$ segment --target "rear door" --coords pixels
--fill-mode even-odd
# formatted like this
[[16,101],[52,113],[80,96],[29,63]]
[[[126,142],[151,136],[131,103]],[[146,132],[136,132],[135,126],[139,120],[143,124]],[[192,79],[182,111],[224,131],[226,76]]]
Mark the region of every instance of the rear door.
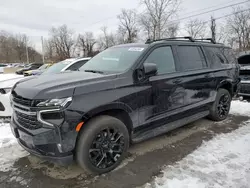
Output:
[[177,82],[179,86],[183,91],[184,95],[183,101],[183,105],[187,110],[190,109],[194,110],[197,106],[197,110],[201,110],[198,108],[212,101],[215,94],[215,90],[214,86],[215,84],[214,75],[206,60],[203,50],[200,46],[196,45],[176,45],[176,51],[178,55],[178,68],[182,75],[178,78]]

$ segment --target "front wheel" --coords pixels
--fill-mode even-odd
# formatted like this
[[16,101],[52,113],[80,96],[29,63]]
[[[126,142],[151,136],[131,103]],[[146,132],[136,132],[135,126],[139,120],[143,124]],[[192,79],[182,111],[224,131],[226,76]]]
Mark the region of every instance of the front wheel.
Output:
[[79,165],[89,173],[94,174],[100,174],[108,172],[112,170],[118,166],[121,162],[129,146],[129,134],[127,129],[123,122],[116,118],[109,116],[100,116],[93,119],[88,122],[80,133],[76,148],[76,159]]
[[216,99],[212,105],[210,109],[210,113],[209,118],[215,121],[221,121],[226,119],[229,113],[232,98],[228,90],[224,89],[219,89],[217,93]]

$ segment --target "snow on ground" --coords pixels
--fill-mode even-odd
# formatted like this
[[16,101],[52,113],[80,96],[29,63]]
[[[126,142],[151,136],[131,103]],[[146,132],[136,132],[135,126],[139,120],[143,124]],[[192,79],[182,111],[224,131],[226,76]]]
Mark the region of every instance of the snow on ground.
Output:
[[[204,142],[199,148],[172,166],[165,167],[162,177],[158,177],[151,183],[146,185],[147,188],[151,187],[162,188],[209,188],[242,187],[250,187],[249,183],[250,175],[250,121],[243,123],[242,127],[228,134],[220,134],[208,142]],[[230,113],[236,115],[250,116],[250,103],[237,101],[233,101]]]
[[16,140],[11,131],[10,126],[8,123],[0,123],[0,171],[7,171],[11,170],[13,165],[16,160],[23,157],[27,155],[28,153],[25,151],[18,145]]
[[234,100],[236,101],[232,101],[231,106],[230,113],[234,115],[236,115],[249,116],[250,118],[250,104],[248,102],[244,101]]

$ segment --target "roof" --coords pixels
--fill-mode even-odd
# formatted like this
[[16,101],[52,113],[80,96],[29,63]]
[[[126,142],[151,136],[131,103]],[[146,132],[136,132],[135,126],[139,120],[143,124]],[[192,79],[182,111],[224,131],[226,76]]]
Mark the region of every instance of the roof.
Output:
[[128,43],[126,44],[122,44],[111,47],[112,48],[127,47],[145,47],[149,46],[149,44],[139,43]]

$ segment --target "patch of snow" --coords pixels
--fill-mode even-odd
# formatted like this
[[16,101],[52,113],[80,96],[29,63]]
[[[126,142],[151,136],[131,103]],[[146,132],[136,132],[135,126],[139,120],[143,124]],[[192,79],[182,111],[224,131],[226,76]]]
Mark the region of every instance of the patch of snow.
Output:
[[166,167],[163,172],[163,177],[156,178],[154,182],[146,185],[147,188],[151,187],[162,188],[200,188],[213,187],[217,188],[232,187],[249,187],[250,171],[250,121],[246,125],[231,133],[218,135],[210,141],[203,143],[202,146],[173,166]]
[[18,144],[15,137],[13,135],[10,128],[10,125],[6,123],[1,123],[0,126],[0,171],[4,171],[3,172],[11,170],[14,167],[12,167],[16,160],[18,160],[18,159],[28,155],[28,153],[18,145]]
[[237,115],[245,116],[249,116],[250,118],[250,103],[242,101],[236,100],[237,101],[232,101],[231,105],[230,114]]
[[10,125],[8,124],[3,123],[1,124],[0,125],[0,148],[7,147],[11,145],[16,144],[16,142],[17,142],[15,137],[13,135],[11,131]]
[[[239,129],[227,134],[221,134],[213,138],[212,140],[205,142],[197,149],[192,153],[188,155],[180,161],[173,165],[170,165],[164,168],[163,173],[161,177],[156,177],[154,181],[151,183],[146,184],[145,188],[207,188],[211,187],[215,188],[234,187],[249,187],[250,171],[250,121],[246,121]],[[250,103],[238,101],[233,101],[230,113],[235,115],[250,116]]]

